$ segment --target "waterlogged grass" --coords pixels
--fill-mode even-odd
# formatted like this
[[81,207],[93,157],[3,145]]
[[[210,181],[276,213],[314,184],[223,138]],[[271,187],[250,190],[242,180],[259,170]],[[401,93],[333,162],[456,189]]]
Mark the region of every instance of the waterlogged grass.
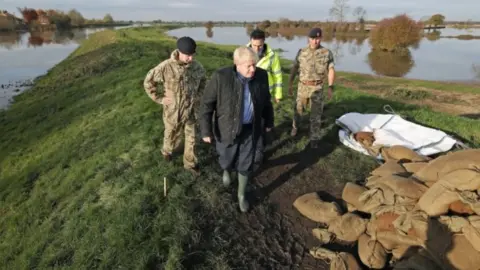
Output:
[[[229,269],[249,260],[256,261],[256,257],[248,258],[236,255],[251,248],[239,239],[233,239],[222,229],[237,230],[235,221],[240,215],[235,201],[220,188],[219,171],[212,147],[201,144],[198,149],[201,166],[205,173],[197,180],[183,169],[181,156],[176,156],[173,163],[166,164],[162,159],[160,151],[163,133],[160,108],[145,95],[142,84],[146,72],[168,56],[175,45],[174,40],[163,35],[163,28],[139,28],[96,33],[68,58],[39,79],[31,90],[19,95],[9,110],[0,112],[0,262],[7,269],[44,268],[50,267],[80,269],[106,268],[141,269],[174,269],[191,268],[195,262],[196,269]],[[388,103],[399,113],[411,120],[455,134],[477,147],[480,143],[480,126],[477,121],[432,112],[427,109],[381,99],[345,88],[340,85],[333,100],[326,107],[325,143],[337,146],[330,156],[319,157],[318,164],[340,183],[353,181],[372,167],[372,160],[338,145],[337,135],[333,121],[344,113],[352,111],[374,113],[383,112],[383,106]],[[219,67],[231,64],[232,47],[222,47],[199,42],[198,58],[210,73]],[[272,146],[286,138],[290,125],[293,101],[285,89],[285,99],[276,109],[277,139]],[[304,138],[278,147],[276,156],[300,152],[308,140]],[[355,168],[345,167],[345,160],[356,160]],[[163,196],[164,176],[168,183],[168,197]]]

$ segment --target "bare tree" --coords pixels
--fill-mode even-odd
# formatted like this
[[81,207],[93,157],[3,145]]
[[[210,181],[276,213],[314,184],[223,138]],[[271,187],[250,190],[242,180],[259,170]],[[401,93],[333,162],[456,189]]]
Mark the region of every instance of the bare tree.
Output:
[[356,19],[358,23],[363,24],[365,23],[366,15],[366,11],[363,7],[359,6],[355,8],[353,12],[353,15]]
[[334,0],[334,2],[333,6],[330,10],[330,16],[331,16],[337,19],[338,22],[342,23],[344,22],[349,9],[348,2],[350,0]]

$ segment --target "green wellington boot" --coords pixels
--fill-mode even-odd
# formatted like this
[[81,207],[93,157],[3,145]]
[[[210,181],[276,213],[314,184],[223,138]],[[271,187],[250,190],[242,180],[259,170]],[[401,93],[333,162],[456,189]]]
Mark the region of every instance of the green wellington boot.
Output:
[[224,186],[227,187],[230,185],[231,181],[230,172],[228,170],[224,170],[223,172],[222,181]]
[[247,212],[249,207],[249,203],[247,201],[245,197],[245,192],[248,181],[248,176],[245,176],[239,173],[238,176],[238,198],[240,210],[243,212]]

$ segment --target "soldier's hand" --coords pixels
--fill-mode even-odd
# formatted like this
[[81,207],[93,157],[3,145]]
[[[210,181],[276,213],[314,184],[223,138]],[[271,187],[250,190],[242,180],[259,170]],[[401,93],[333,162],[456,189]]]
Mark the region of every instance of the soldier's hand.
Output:
[[331,100],[333,96],[333,86],[329,86],[328,89],[328,100]]
[[164,97],[162,100],[162,104],[164,105],[168,105],[167,106],[172,104],[173,103],[173,99],[168,97]]
[[276,97],[275,102],[278,104],[280,101],[280,99],[277,99]]
[[205,143],[211,143],[211,137],[204,137],[203,140]]
[[289,91],[289,96],[293,96],[293,87],[291,86],[289,86],[288,93]]
[[272,129],[273,128],[266,128],[266,132],[270,132]]

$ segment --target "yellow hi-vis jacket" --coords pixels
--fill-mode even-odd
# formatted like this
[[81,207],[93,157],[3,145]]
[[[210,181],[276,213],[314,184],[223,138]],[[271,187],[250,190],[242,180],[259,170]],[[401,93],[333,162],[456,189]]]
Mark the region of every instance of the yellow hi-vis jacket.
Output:
[[[266,43],[266,50],[263,57],[258,61],[257,66],[263,69],[265,69],[268,73],[269,89],[272,96],[276,99],[282,99],[283,95],[283,83],[282,72],[279,58],[277,53],[275,53]],[[249,47],[252,45],[248,42],[247,46]]]

